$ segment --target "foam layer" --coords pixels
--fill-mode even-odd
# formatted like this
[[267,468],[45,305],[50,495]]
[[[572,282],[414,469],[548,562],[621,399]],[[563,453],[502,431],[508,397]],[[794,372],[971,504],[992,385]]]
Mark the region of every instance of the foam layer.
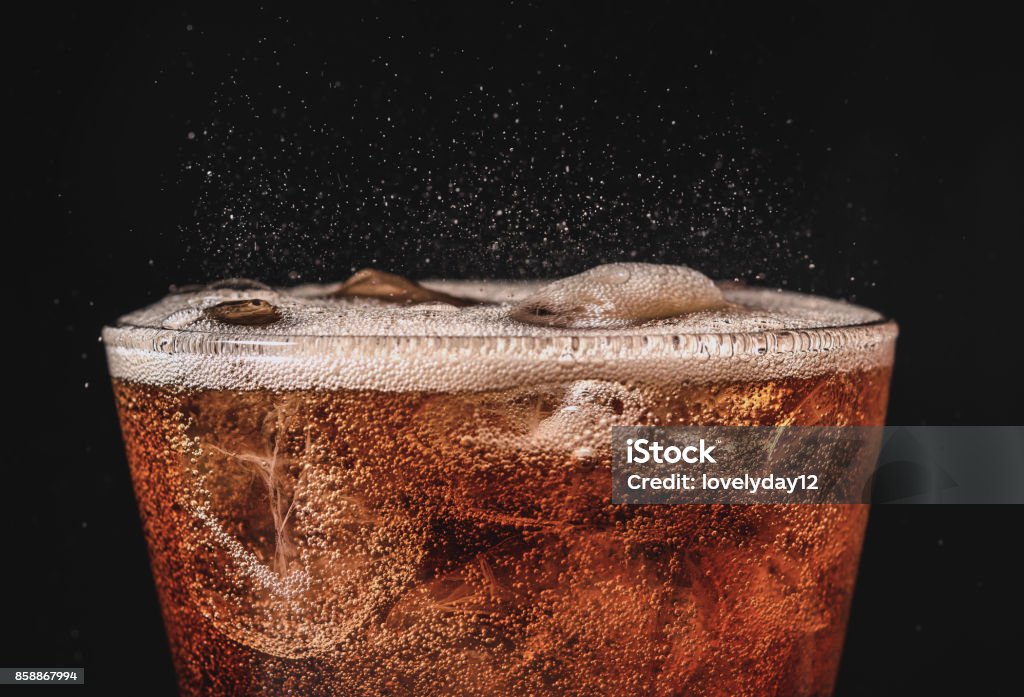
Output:
[[[865,369],[891,363],[896,327],[874,311],[834,300],[774,290],[721,286],[728,306],[620,328],[584,330],[522,323],[509,317],[512,306],[541,286],[535,282],[433,281],[423,286],[488,303],[461,307],[437,303],[402,305],[372,299],[327,297],[337,286],[302,286],[291,289],[209,289],[173,294],[146,308],[126,315],[103,332],[112,377],[146,383],[228,389],[342,389],[476,391],[533,383],[581,379],[727,381],[813,375],[828,371]],[[214,320],[207,310],[223,302],[260,299],[275,306],[280,318],[268,325],[241,326]]]

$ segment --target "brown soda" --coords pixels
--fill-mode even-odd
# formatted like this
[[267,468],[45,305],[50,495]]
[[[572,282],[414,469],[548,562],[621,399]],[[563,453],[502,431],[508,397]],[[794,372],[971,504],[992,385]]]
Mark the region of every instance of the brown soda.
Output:
[[650,425],[879,425],[884,423],[890,368],[882,365],[746,381],[671,379],[660,373],[646,379],[545,382],[491,390],[208,389],[115,378],[114,384],[127,452],[182,693],[192,695],[830,695],[838,666],[868,508],[864,505],[733,505],[632,506],[611,504],[610,441],[602,416]]

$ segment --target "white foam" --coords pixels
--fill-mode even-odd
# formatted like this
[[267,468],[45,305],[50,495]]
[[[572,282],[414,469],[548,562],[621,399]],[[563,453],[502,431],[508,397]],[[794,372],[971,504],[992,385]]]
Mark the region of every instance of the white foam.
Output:
[[[525,324],[508,316],[514,303],[539,288],[538,282],[433,281],[424,286],[490,303],[459,308],[442,304],[398,305],[376,300],[322,297],[336,286],[310,286],[273,290],[204,290],[170,295],[153,305],[127,315],[103,332],[112,377],[153,384],[232,389],[343,389],[472,391],[563,380],[749,380],[866,368],[891,363],[896,327],[873,311],[839,301],[782,291],[721,286],[729,307],[700,311],[626,327],[585,330]],[[222,301],[261,298],[278,307],[282,319],[264,327],[231,326],[206,317],[204,310]]]

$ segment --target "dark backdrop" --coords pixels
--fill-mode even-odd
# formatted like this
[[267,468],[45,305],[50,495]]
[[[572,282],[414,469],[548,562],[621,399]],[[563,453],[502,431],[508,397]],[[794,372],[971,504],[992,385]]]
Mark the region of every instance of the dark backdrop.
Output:
[[[718,275],[853,298],[899,319],[901,331],[889,421],[894,424],[1020,424],[1021,374],[1011,322],[1019,317],[1022,168],[1019,39],[1010,18],[976,6],[948,13],[927,5],[878,9],[816,5],[774,12],[697,5],[587,3],[570,10],[518,4],[484,12],[477,3],[447,10],[426,3],[403,8],[382,5],[317,17],[286,16],[283,5],[215,17],[202,10],[117,11],[88,7],[15,12],[5,20],[5,149],[11,212],[5,228],[9,364],[3,581],[0,665],[85,665],[91,690],[145,683],[150,694],[172,694],[172,676],[97,336],[102,324],[161,295],[169,284],[243,272],[273,280],[344,277],[352,267],[373,264],[413,274],[556,274],[636,251],[639,259],[687,261]],[[891,507],[873,510],[839,684],[839,695],[1016,694],[1022,613],[1017,565],[1021,514],[1016,507]],[[481,171],[462,166],[500,149],[492,130],[515,114],[523,119],[519,138],[548,172],[569,164],[583,179],[532,179],[520,163],[484,169],[500,181],[479,198],[508,202],[510,177],[535,211],[508,228],[483,219],[480,206],[443,187],[445,213],[423,204],[392,208],[353,202],[423,188],[416,162],[464,184]],[[562,223],[558,207],[578,210],[594,186],[615,211],[606,234]],[[232,204],[261,229],[228,222]],[[253,149],[269,154],[255,166],[245,158]],[[597,184],[586,179],[588,167],[608,178]],[[647,208],[656,209],[658,224],[643,223]],[[424,133],[432,145],[408,149]],[[211,183],[200,170],[221,167]],[[689,192],[670,206],[659,202]]]

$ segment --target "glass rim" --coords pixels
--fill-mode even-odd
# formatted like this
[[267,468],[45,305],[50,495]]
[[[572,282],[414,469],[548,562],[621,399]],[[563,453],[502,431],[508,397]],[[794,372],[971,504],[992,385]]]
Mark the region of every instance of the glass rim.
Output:
[[568,340],[581,341],[601,340],[672,339],[683,337],[741,338],[746,339],[794,334],[809,334],[826,333],[835,335],[871,328],[892,328],[892,338],[898,337],[898,323],[892,318],[880,315],[879,319],[859,323],[787,328],[721,332],[713,331],[692,331],[644,333],[623,333],[610,329],[578,329],[573,333],[562,332],[549,335],[497,334],[475,335],[429,334],[291,334],[266,332],[259,335],[200,329],[150,327],[127,323],[106,324],[102,328],[103,343],[108,346],[141,348],[139,344],[111,342],[107,337],[118,338],[134,335],[185,335],[212,339],[212,344],[251,345],[265,344],[269,345],[336,342],[341,343],[424,340],[483,343],[499,341],[526,342],[535,344],[562,343]]
[[830,327],[727,333],[653,334],[576,333],[572,335],[542,336],[497,335],[481,336],[395,335],[232,335],[217,332],[125,326],[104,328],[102,338],[110,361],[132,363],[171,360],[176,356],[209,365],[211,361],[309,363],[301,372],[318,373],[317,361],[334,361],[333,371],[346,364],[365,370],[370,364],[389,372],[404,365],[426,370],[459,362],[508,365],[573,364],[577,368],[600,365],[602,371],[633,364],[653,363],[687,366],[686,374],[705,372],[700,366],[750,362],[780,362],[773,367],[762,365],[770,374],[795,360],[812,372],[856,365],[890,365],[899,327],[894,320],[884,318],[859,324]]

